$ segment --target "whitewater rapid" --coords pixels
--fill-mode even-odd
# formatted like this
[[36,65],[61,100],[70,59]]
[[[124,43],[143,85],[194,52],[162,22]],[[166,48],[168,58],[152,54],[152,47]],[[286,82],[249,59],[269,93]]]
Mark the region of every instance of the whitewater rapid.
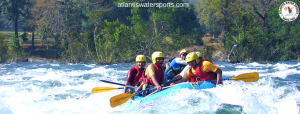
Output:
[[91,90],[95,87],[121,87],[116,85],[100,82],[99,79],[112,81],[121,83],[125,83],[127,71],[136,63],[122,63],[110,65],[80,64],[44,63],[18,63],[0,64],[0,114],[21,114],[25,113],[38,114],[77,114],[87,113],[91,114],[96,113],[171,113],[239,113],[255,114],[259,113],[282,114],[298,114],[300,111],[300,79],[300,62],[296,61],[282,61],[274,64],[262,64],[254,62],[250,63],[244,63],[232,64],[224,62],[214,62],[217,66],[223,70],[223,79],[232,77],[243,73],[258,72],[261,78],[256,82],[251,82],[247,83],[240,81],[224,81],[222,85],[212,89],[202,90],[196,90],[182,89],[177,95],[170,97],[165,97],[146,104],[138,104],[139,108],[136,110],[129,110],[121,107],[111,108],[109,101],[111,97],[122,93],[124,90],[113,90],[108,92],[91,94]]

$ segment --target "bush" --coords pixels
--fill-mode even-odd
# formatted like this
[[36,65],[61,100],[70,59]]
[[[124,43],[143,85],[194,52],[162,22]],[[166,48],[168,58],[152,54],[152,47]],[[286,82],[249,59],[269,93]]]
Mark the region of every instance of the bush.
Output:
[[3,63],[7,61],[8,55],[7,57],[8,53],[7,55],[8,46],[7,46],[5,42],[4,44],[4,39],[5,39],[4,35],[0,33],[0,63]]
[[21,48],[19,43],[19,39],[13,34],[11,36],[11,42],[7,44],[10,46],[8,46],[10,53],[10,54],[12,57],[15,56],[21,56],[22,55],[21,50]]

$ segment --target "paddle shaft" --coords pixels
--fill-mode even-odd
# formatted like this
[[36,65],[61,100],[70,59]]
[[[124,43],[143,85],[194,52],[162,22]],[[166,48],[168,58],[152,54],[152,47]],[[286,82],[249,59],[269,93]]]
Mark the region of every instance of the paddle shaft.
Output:
[[[216,82],[218,80],[206,80],[204,81],[199,81],[202,82]],[[225,80],[231,80],[229,79],[222,79],[222,81]]]
[[[202,82],[216,82],[218,80],[206,80],[204,81],[199,81]],[[231,78],[227,79],[222,79],[222,81],[227,80],[235,80],[233,79],[229,79]],[[243,79],[238,79],[241,80]]]
[[[141,91],[135,93],[135,95],[137,95],[143,92],[155,87],[156,88],[154,85],[153,87],[151,87]],[[174,79],[170,81],[166,82],[160,85],[165,85],[165,84],[173,82],[179,80],[177,77],[176,79]]]
[[107,83],[114,84],[122,86],[124,86],[132,88],[137,88],[133,86],[132,86],[119,83],[109,81],[103,80],[99,80],[99,81]]

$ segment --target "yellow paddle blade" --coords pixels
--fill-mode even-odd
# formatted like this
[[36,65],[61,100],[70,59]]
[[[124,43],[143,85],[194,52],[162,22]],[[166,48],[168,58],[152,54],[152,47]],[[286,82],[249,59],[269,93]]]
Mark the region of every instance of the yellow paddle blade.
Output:
[[247,73],[241,74],[232,78],[228,79],[231,80],[241,80],[245,82],[255,82],[259,80],[259,74],[256,72],[252,72],[254,73]]
[[119,89],[119,88],[105,87],[96,87],[92,89],[92,93],[97,93],[110,91],[115,89]]
[[117,95],[111,98],[110,100],[110,104],[112,108],[113,108],[122,104],[126,102],[132,97],[136,94],[134,93],[132,94],[124,93],[123,94]]

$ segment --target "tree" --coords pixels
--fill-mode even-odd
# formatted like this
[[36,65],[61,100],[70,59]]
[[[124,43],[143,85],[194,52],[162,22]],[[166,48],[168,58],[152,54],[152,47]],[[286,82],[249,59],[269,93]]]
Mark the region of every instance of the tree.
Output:
[[246,8],[250,9],[253,13],[257,15],[257,16],[261,21],[263,25],[263,27],[264,27],[268,28],[270,26],[267,24],[268,14],[268,13],[276,4],[277,6],[276,1],[270,0],[242,0],[243,3],[242,3]]
[[28,17],[29,19],[29,8],[31,4],[29,0],[3,0],[0,2],[1,12],[1,13],[10,18],[8,19],[13,22],[14,27],[15,31],[15,37],[18,38],[18,23],[20,22],[24,22]]
[[37,26],[37,32],[40,33],[41,42],[44,43],[47,38],[49,37],[53,37],[55,33],[62,33],[64,29],[64,11],[67,9],[66,2],[61,1],[45,0],[35,0],[35,4],[33,8],[31,10],[33,17],[29,22],[33,22],[32,23],[28,23],[33,27]]
[[[288,22],[284,21],[279,17],[278,12],[279,7],[281,3],[285,2],[284,0],[280,0],[276,3],[276,6],[272,7],[267,14],[268,14],[268,18],[266,24],[269,25],[269,33],[272,40],[273,41],[269,43],[272,45],[272,50],[269,52],[273,52],[268,56],[267,60],[271,61],[278,60],[297,60],[297,54],[299,57],[300,53],[300,46],[299,42],[300,32],[299,26],[300,28],[300,23],[299,19],[297,19],[291,22]],[[299,5],[300,4],[300,0],[296,0],[292,2],[294,2]]]
[[[142,54],[151,59],[150,56],[151,55],[153,50],[158,49],[160,43],[163,39],[164,38],[160,35],[156,35],[155,32],[148,28],[153,28],[150,26],[150,22],[144,24],[141,16],[142,12],[141,8],[132,8],[131,11],[132,17],[128,17],[131,21],[132,27],[131,26],[132,37],[130,38],[131,42],[127,42],[130,43],[132,46],[131,45],[129,49],[133,51],[130,52],[135,53]],[[132,56],[138,55],[136,54],[132,55],[131,53]],[[161,48],[160,50],[162,50]]]
[[[35,8],[36,7],[33,7],[35,5],[31,5],[32,7],[30,7],[30,18],[29,18],[25,21],[24,26],[23,28],[25,32],[27,31],[32,33],[31,47],[33,48],[35,47],[34,44],[35,32],[37,31],[38,27],[37,20],[38,22],[38,17],[35,15],[39,14]],[[35,4],[35,1],[32,1],[34,2],[30,2],[33,4]]]
[[[130,31],[129,27],[123,24],[120,24],[117,20],[113,22],[109,22],[106,20],[104,20],[103,27],[104,27],[101,31],[100,35],[102,36],[101,38],[97,38],[97,44],[96,46],[99,51],[99,55],[97,55],[99,59],[98,62],[98,63],[103,64],[111,64],[124,57],[125,59],[127,58],[122,55],[127,54],[128,54],[128,47],[133,46],[122,41],[131,41],[129,40],[130,36]],[[120,48],[117,47],[122,47]]]
[[200,25],[203,25],[209,29],[213,29],[211,30],[213,38],[215,38],[215,34],[216,34],[220,33],[217,31],[220,29],[216,22],[220,17],[219,16],[215,14],[216,10],[209,8],[210,4],[211,1],[207,0],[199,0],[196,4],[196,10],[198,13],[197,18],[198,16]]
[[[100,26],[100,24],[103,18],[102,18],[105,13],[104,11],[93,11],[89,13],[89,18],[90,16],[89,20],[94,24],[93,36],[95,47],[96,53],[98,58],[99,56],[100,58],[98,48],[96,47],[97,45],[97,37],[100,37],[96,35],[100,34],[96,32],[100,31],[98,30],[98,26]],[[99,57],[98,60],[100,60]]]

